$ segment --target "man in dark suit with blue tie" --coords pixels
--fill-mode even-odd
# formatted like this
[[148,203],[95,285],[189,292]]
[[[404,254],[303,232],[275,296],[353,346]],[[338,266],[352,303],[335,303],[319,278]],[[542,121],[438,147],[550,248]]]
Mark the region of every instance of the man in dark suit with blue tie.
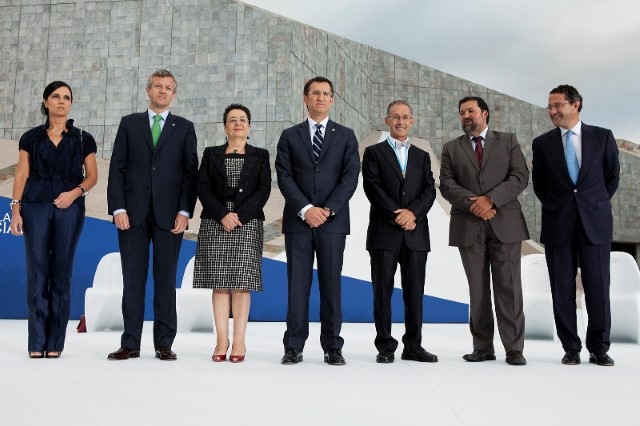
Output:
[[287,259],[288,293],[287,328],[283,340],[285,354],[281,360],[282,364],[297,364],[303,360],[302,352],[309,333],[309,299],[315,253],[317,263],[320,297],[321,345],[324,352],[324,361],[331,365],[342,365],[346,363],[342,353],[344,340],[340,335],[342,320],[341,293],[341,274],[346,236],[350,232],[349,201],[356,189],[360,167],[357,139],[353,131],[329,119],[329,112],[333,102],[333,83],[325,77],[314,77],[304,85],[304,102],[308,111],[308,120],[283,131],[278,143],[275,164],[279,188],[285,200],[282,228],[284,234]]
[[609,356],[611,319],[609,298],[610,276],[610,253],[613,234],[613,222],[611,200],[618,186],[620,167],[616,142],[610,130],[582,123],[579,116],[583,103],[582,95],[571,85],[561,85],[550,91],[548,102],[549,117],[556,128],[538,137],[533,140],[533,163],[532,178],[535,192],[542,205],[542,222],[541,241],[545,246],[545,253],[549,272],[557,333],[565,352],[562,363],[568,365],[580,364],[581,341],[577,333],[576,310],[576,268],[580,267],[589,321],[586,336],[586,346],[590,353],[589,362],[605,366],[614,366],[614,361]]
[[391,300],[394,287],[394,277],[398,264],[400,265],[405,317],[405,333],[402,339],[404,347],[401,357],[405,360],[425,362],[437,362],[437,356],[426,351],[422,346],[423,301],[427,255],[430,250],[429,229],[427,215],[435,200],[436,193],[429,154],[415,146],[411,145],[409,134],[414,122],[411,106],[405,101],[397,100],[389,104],[385,121],[391,133],[387,139],[369,147],[364,151],[362,169],[364,191],[371,204],[366,246],[371,258],[371,278],[373,287],[374,317],[376,336],[374,343],[378,351],[376,363],[393,363],[398,341],[391,336]]
[[198,167],[196,136],[193,123],[168,111],[176,93],[177,83],[173,75],[167,70],[158,70],[149,77],[146,90],[149,101],[149,110],[123,117],[117,131],[111,158],[107,192],[109,213],[113,215],[118,234],[124,284],[122,306],[124,325],[120,349],[110,354],[108,360],[121,360],[139,357],[144,314],[145,292],[149,262],[149,244],[153,242],[154,321],[153,327],[155,356],[161,360],[174,360],[178,358],[171,348],[177,329],[175,296],[177,264],[184,231],[186,230],[196,202],[196,179]]

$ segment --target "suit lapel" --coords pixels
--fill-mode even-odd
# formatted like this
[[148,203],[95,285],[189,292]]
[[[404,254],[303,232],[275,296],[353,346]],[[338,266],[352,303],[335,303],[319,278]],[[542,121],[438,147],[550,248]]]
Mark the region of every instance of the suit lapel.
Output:
[[[488,161],[497,142],[497,136],[494,131],[489,131],[486,136],[484,148],[482,158],[482,168],[484,168]],[[475,158],[475,151],[474,156]]]
[[[257,150],[252,146],[247,144],[245,149],[245,153],[244,160],[239,180],[240,183],[246,183],[248,181],[250,173],[254,173],[258,170],[256,170],[258,159]],[[243,185],[238,184],[242,187]]]
[[307,152],[311,161],[315,163],[315,159],[314,157],[311,139],[308,120],[306,120],[298,125],[298,130],[300,137]]
[[334,121],[329,120],[327,123],[327,128],[325,129],[323,145],[320,154],[318,162],[321,162],[326,153],[330,147],[334,138],[336,130]]
[[559,173],[564,179],[568,181],[573,185],[573,181],[571,179],[569,175],[561,132],[560,128],[556,128],[556,129],[550,137],[549,144],[549,148],[551,151],[551,158],[555,159],[557,169]]
[[172,135],[175,130],[176,122],[175,116],[169,113],[166,120],[159,138],[157,142],[156,150],[160,149],[163,145],[163,144],[170,140]]
[[[383,157],[384,157],[394,171],[398,177],[401,182],[404,178],[396,154],[394,150],[390,145],[387,138],[387,140],[383,141],[382,152]],[[407,165],[407,170],[409,167]],[[408,157],[411,158],[411,156]]]
[[147,111],[139,114],[138,118],[138,122],[142,136],[149,149],[153,152],[154,149],[153,144],[150,125],[149,120],[149,116]]
[[475,169],[479,171],[480,169],[477,163],[477,158],[475,153],[472,148],[471,143],[467,135],[463,135],[458,139],[460,147],[464,151],[472,165]]
[[227,176],[224,162],[225,158],[224,154],[227,146],[227,144],[223,145],[214,147],[212,156],[211,161],[213,165],[226,180]]
[[584,166],[591,162],[594,155],[595,148],[594,145],[594,140],[592,137],[591,128],[583,123],[582,122],[581,129],[581,163],[577,180],[579,182],[584,179],[584,174],[589,168]]

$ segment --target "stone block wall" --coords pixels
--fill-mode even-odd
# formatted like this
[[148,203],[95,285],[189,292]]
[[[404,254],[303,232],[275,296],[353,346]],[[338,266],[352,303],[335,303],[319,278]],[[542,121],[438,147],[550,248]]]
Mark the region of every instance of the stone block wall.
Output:
[[[306,118],[301,94],[304,82],[315,75],[324,75],[333,81],[335,88],[334,120],[353,128],[359,140],[383,127],[387,104],[396,99],[405,99],[413,106],[416,122],[412,133],[429,142],[437,154],[445,142],[461,134],[457,104],[463,96],[476,95],[485,98],[491,109],[491,129],[516,133],[531,167],[531,139],[552,127],[544,109],[474,83],[409,60],[317,29],[233,0],[83,0],[72,2],[64,0],[0,0],[0,137],[17,140],[25,130],[43,122],[39,109],[43,89],[48,82],[58,79],[67,81],[74,90],[73,116],[77,125],[92,133],[98,142],[98,156],[110,158],[113,141],[121,116],[147,108],[146,78],[157,68],[169,68],[178,79],[178,92],[171,111],[196,123],[200,154],[206,146],[223,144],[222,112],[229,103],[244,103],[252,112],[251,143],[268,149],[274,162],[277,142],[282,130]],[[640,241],[637,183],[640,157],[622,154],[623,176],[619,193],[614,200],[617,240]],[[530,186],[520,197],[532,238],[538,240],[540,224],[540,206]]]

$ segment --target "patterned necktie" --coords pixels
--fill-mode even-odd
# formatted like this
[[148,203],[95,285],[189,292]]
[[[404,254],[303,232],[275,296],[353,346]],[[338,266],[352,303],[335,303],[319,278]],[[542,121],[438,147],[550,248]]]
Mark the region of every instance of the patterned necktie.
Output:
[[316,163],[318,162],[322,147],[324,140],[324,139],[321,132],[323,125],[318,123],[318,124],[314,125],[316,126],[316,130],[313,137],[313,143],[312,141],[314,155]]
[[577,155],[573,144],[571,140],[571,135],[574,133],[570,130],[565,133],[565,154],[569,175],[574,184],[577,182],[580,167],[578,161]]
[[473,137],[472,139],[475,143],[475,152],[479,168],[483,167],[482,166],[483,148],[482,142],[483,138],[480,136],[476,136],[478,137]]
[[154,149],[156,146],[161,133],[160,120],[162,120],[162,116],[160,115],[156,115],[154,117],[153,116],[154,122],[151,128],[152,138]]

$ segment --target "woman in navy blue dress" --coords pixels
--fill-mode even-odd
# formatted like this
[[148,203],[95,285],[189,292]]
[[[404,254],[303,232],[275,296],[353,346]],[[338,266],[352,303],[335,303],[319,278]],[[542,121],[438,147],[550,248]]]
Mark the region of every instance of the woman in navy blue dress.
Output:
[[14,180],[13,190],[11,231],[13,235],[24,235],[26,253],[28,323],[28,351],[31,358],[58,358],[63,350],[70,307],[70,284],[75,251],[84,222],[85,212],[84,195],[97,183],[96,142],[90,134],[75,127],[68,117],[73,99],[72,91],[69,85],[61,81],[54,81],[44,89],[41,112],[47,117],[45,124],[36,127],[23,134],[19,142],[19,157]]

